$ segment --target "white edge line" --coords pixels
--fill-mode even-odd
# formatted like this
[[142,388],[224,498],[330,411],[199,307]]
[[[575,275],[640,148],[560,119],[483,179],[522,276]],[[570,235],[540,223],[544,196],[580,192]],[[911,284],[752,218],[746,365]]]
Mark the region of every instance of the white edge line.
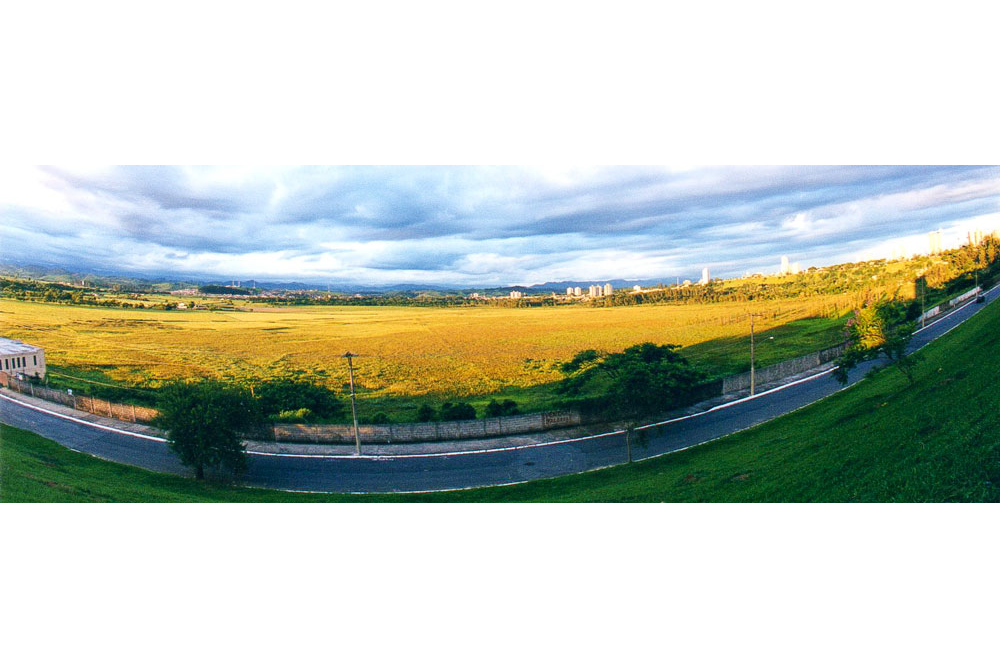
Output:
[[[954,309],[942,317],[929,324],[922,327],[914,332],[914,335],[936,325],[961,311],[975,303],[970,296],[969,304],[968,302],[960,307]],[[981,292],[984,296],[993,292],[1000,288],[1000,283],[986,292]],[[954,327],[939,335],[943,335],[954,328]]]
[[0,398],[43,413],[74,422],[99,429],[154,441],[166,443],[166,439],[108,426],[94,422],[81,419],[50,410],[18,400],[0,393]]

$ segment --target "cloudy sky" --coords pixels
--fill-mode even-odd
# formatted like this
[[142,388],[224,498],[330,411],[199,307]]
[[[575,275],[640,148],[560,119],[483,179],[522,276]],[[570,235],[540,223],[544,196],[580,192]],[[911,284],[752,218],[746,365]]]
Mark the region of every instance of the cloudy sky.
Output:
[[957,243],[969,228],[1000,229],[1000,169],[993,167],[315,167],[142,167],[45,167],[0,169],[0,259],[13,263],[39,263],[122,274],[220,279],[300,280],[370,286],[403,283],[486,286],[577,280],[697,278],[705,265],[718,277],[776,271],[782,254],[807,266],[887,256],[903,246],[908,253],[927,252],[927,231],[944,228],[946,242]]

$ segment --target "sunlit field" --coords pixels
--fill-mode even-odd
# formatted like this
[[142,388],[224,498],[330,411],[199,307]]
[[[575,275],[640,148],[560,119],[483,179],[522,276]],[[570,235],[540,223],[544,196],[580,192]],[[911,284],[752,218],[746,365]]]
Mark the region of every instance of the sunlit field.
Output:
[[[587,347],[615,351],[646,341],[681,345],[689,359],[714,377],[744,370],[749,366],[749,304],[662,305],[610,308],[579,306],[528,309],[388,307],[322,307],[256,308],[251,312],[143,311],[0,300],[0,334],[43,346],[53,372],[78,373],[129,386],[152,387],[174,378],[211,377],[248,384],[275,377],[305,378],[340,390],[347,381],[346,350],[362,356],[355,360],[362,410],[403,411],[427,402],[460,398],[477,403],[492,397],[513,397],[526,409],[544,409],[552,404],[551,384],[561,377],[555,365]],[[838,343],[847,312],[854,304],[851,297],[832,295],[755,303],[752,310],[764,314],[757,324],[761,336],[757,355],[761,365]],[[407,415],[389,415],[400,421]]]

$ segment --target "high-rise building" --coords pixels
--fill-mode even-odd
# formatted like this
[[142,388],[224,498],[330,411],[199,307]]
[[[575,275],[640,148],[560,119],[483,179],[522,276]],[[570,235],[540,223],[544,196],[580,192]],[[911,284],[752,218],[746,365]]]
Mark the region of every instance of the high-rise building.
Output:
[[599,285],[591,285],[589,288],[589,296],[594,297],[598,297],[602,296],[602,287]]
[[707,285],[710,281],[710,272],[708,267],[704,267],[702,273],[702,277],[698,284]]
[[511,291],[510,294],[510,298],[513,299],[520,299],[524,297],[524,293],[520,291]]
[[788,256],[781,256],[781,266],[780,275],[787,275],[789,272],[789,260]]
[[573,288],[574,292],[574,296],[582,296],[582,289],[578,286]]
[[795,275],[799,274],[801,271],[801,267],[800,262],[796,261],[798,262],[794,262],[791,266],[790,272]]
[[604,286],[604,294],[605,296],[609,296],[613,294],[613,287],[610,283],[606,283]]
[[642,286],[637,284],[633,286],[633,292],[635,292],[637,293],[642,291]]
[[976,229],[969,232],[968,235],[969,245],[977,246],[981,244],[985,237],[983,231],[979,229]]
[[567,287],[566,290],[566,295],[571,296],[573,296],[574,292],[574,288],[572,287]]
[[930,254],[938,254],[943,251],[942,230],[930,232],[929,237]]

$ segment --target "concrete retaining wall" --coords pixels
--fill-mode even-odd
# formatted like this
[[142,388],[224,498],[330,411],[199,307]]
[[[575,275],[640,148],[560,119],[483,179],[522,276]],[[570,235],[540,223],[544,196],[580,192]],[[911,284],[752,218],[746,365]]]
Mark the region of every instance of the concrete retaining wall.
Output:
[[[837,359],[845,349],[845,343],[766,367],[756,369],[755,376],[756,385],[764,384],[802,373]],[[722,394],[728,394],[750,388],[750,372],[725,377],[722,382]]]
[[976,287],[969,291],[950,300],[949,305],[953,307],[963,302],[976,296],[980,292],[980,288]]
[[[418,442],[483,438],[520,434],[579,425],[583,422],[581,416],[577,411],[560,411],[461,421],[421,423],[407,423],[359,426],[359,439],[366,443]],[[274,424],[274,438],[280,442],[348,443],[354,442],[353,425],[337,425]]]

